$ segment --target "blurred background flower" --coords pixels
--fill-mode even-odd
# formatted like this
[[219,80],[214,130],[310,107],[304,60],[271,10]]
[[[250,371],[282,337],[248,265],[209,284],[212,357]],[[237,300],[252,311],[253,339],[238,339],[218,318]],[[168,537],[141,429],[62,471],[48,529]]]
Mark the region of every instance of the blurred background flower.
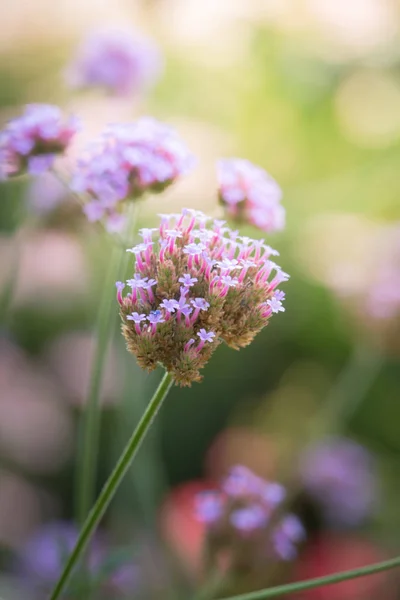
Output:
[[300,473],[305,490],[317,505],[327,525],[336,526],[356,526],[362,523],[377,510],[377,499],[379,483],[372,456],[360,445],[348,439],[333,438],[325,440],[306,449],[301,457],[300,466]]
[[99,87],[117,95],[132,95],[141,93],[155,81],[160,73],[162,66],[162,56],[155,44],[142,36],[127,31],[106,29],[106,30],[94,32],[83,41],[66,72],[67,82],[73,87]]

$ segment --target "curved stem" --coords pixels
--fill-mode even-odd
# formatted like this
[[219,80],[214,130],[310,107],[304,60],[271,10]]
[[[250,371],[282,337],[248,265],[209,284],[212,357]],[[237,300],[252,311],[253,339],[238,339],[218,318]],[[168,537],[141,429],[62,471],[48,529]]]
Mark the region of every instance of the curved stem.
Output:
[[50,596],[50,600],[57,600],[65,588],[72,573],[87,545],[90,539],[111,501],[128,470],[140,446],[156,415],[168,393],[173,383],[172,375],[166,371],[161,381],[140,421],[128,442],[117,463],[113,471],[104,486],[96,502],[83,525],[78,539],[74,549],[71,554],[57,583]]
[[242,594],[222,599],[225,600],[262,600],[286,595],[327,585],[336,584],[345,581],[377,573],[398,567],[400,567],[400,555],[398,557],[385,561],[356,569],[344,571],[327,576],[315,578],[304,581],[274,587],[245,594]]

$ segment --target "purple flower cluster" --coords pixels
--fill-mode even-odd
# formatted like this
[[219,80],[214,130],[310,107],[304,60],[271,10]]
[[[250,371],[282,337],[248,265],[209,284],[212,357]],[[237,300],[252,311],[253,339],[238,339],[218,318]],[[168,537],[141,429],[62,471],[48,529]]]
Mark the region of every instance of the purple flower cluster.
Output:
[[[60,576],[65,562],[75,546],[78,536],[78,529],[70,522],[56,521],[47,524],[33,534],[22,549],[18,558],[17,569],[19,575],[29,591],[29,598],[41,598],[48,593]],[[128,581],[130,587],[129,592],[133,593],[135,579],[132,575],[137,571],[133,562],[117,566],[108,578],[104,578],[103,588],[116,593],[126,590]],[[93,576],[101,572],[103,563],[107,561],[107,554],[108,548],[101,536],[97,535],[91,544],[88,556],[88,568]],[[70,587],[74,588],[74,581]]]
[[175,131],[154,119],[146,117],[129,124],[118,124],[109,126],[103,134],[91,144],[79,160],[74,174],[72,186],[76,192],[85,194],[89,199],[84,208],[89,221],[105,220],[107,228],[112,232],[122,228],[124,218],[121,212],[124,201],[128,199],[135,200],[147,192],[157,193],[162,191],[190,169],[193,163],[193,158]]
[[79,121],[74,117],[64,118],[61,110],[56,106],[43,104],[26,105],[23,115],[10,121],[0,133],[0,179],[21,175],[27,172],[33,175],[37,175],[49,170],[53,165],[57,155],[64,153],[72,138],[79,129]]
[[124,31],[107,30],[95,32],[88,37],[78,49],[76,56],[67,70],[67,82],[74,87],[100,87],[111,93],[118,95],[125,95],[138,94],[155,82],[162,70],[162,57],[156,45],[150,40],[139,35]]
[[318,505],[326,522],[333,526],[353,526],[362,523],[373,511],[376,507],[377,495],[377,477],[373,459],[366,449],[352,440],[339,438],[332,438],[310,447],[304,454],[301,461],[301,472],[302,480],[306,490]]
[[244,159],[223,159],[218,161],[217,169],[219,188],[219,198],[225,209],[228,216],[239,222],[247,222],[266,232],[270,232],[283,229],[285,224],[285,210],[280,203],[282,192],[275,180],[263,169]]
[[286,494],[285,488],[277,483],[265,481],[244,466],[237,465],[233,467],[218,489],[200,493],[196,499],[195,510],[197,518],[206,525],[210,547],[210,551],[228,547],[232,553],[231,559],[233,564],[248,561],[249,567],[265,560],[292,560],[296,555],[296,546],[305,538],[305,531],[299,519],[294,514],[281,514],[281,506]]
[[[267,325],[272,314],[283,311],[284,294],[277,287],[289,277],[269,258],[278,253],[263,242],[240,236],[226,227],[224,221],[214,221],[199,211],[184,209],[181,214],[161,215],[161,223],[158,229],[141,229],[142,242],[127,251],[135,256],[135,273],[125,283],[117,282],[117,297],[123,322],[123,332],[129,349],[136,357],[142,369],[153,370],[160,362],[174,377],[175,381],[183,386],[200,380],[199,370],[205,365],[221,341],[236,349],[249,345],[257,333]],[[130,291],[123,297],[123,290],[126,286]]]

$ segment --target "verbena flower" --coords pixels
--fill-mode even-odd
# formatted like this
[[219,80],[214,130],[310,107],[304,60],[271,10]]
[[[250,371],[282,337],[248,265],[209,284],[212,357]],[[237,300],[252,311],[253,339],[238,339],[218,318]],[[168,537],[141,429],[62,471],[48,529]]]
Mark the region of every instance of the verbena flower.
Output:
[[275,252],[261,240],[240,237],[219,221],[213,221],[199,211],[184,209],[180,214],[162,215],[159,230],[141,230],[142,242],[129,250],[135,258],[134,274],[126,283],[117,282],[117,295],[128,349],[136,356],[140,367],[151,371],[160,363],[172,374],[178,384],[187,385],[200,380],[200,370],[208,361],[219,344],[223,341],[235,350],[248,345],[257,333],[267,325],[273,313],[283,310],[283,296],[277,287],[289,277],[270,258]]
[[32,104],[26,106],[23,114],[8,122],[4,129],[0,133],[0,179],[21,175],[27,172],[35,176],[49,170],[53,165],[57,155],[63,154],[79,127],[78,120],[72,116],[66,118],[57,106],[42,104]]
[[281,189],[274,179],[263,169],[244,159],[235,159],[222,159],[217,162],[217,169],[220,201],[223,205],[229,217],[239,222],[247,222],[264,231],[269,232],[283,229],[285,224],[285,210],[280,203],[282,195]]
[[124,222],[122,212],[124,200],[137,200],[146,192],[159,193],[173,183],[190,169],[193,163],[193,158],[182,141],[174,130],[152,118],[145,117],[129,124],[118,124],[109,126],[101,136],[92,143],[78,161],[71,185],[76,192],[85,194],[88,200],[85,206],[85,213],[90,221],[104,220],[109,230],[118,230]]
[[310,496],[317,504],[327,524],[335,526],[352,526],[357,525],[364,521],[376,509],[377,493],[377,475],[373,459],[366,449],[352,440],[341,438],[333,438],[321,442],[312,446],[306,450],[301,459],[300,469],[303,485]]
[[292,560],[297,555],[297,546],[305,538],[305,531],[300,521],[295,515],[282,513],[282,502],[286,495],[285,488],[277,483],[267,482],[244,466],[238,465],[233,468],[217,489],[204,492],[197,495],[194,510],[197,517],[206,526],[208,550],[217,561],[219,551],[229,552],[230,568],[253,569],[262,564],[264,569],[267,561]]
[[158,48],[151,40],[137,34],[124,31],[107,30],[94,32],[82,43],[66,73],[68,83],[74,87],[100,87],[111,93],[118,95],[128,95],[140,93],[154,83],[160,75],[162,68],[162,57]]

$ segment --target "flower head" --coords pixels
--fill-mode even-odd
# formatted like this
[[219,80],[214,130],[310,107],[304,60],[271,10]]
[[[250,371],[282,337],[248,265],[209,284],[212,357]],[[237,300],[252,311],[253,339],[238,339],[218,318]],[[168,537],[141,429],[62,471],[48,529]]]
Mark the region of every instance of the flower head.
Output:
[[277,483],[266,481],[244,466],[235,465],[217,489],[199,494],[196,500],[195,510],[197,518],[207,526],[207,538],[211,555],[217,554],[220,548],[230,552],[231,566],[239,565],[250,570],[257,564],[263,564],[263,569],[267,560],[291,560],[296,556],[297,544],[305,538],[304,527],[295,515],[283,513],[280,505],[285,495],[285,489]]
[[176,133],[169,127],[151,118],[145,117],[133,123],[109,126],[101,136],[91,144],[78,161],[73,179],[74,190],[87,196],[88,200],[84,209],[89,221],[105,220],[107,225],[112,218],[121,213],[124,201],[137,199],[147,192],[156,193],[160,192],[173,183],[192,166],[192,157]]
[[261,168],[244,159],[223,159],[218,161],[217,168],[219,188],[219,198],[229,216],[238,221],[246,221],[260,229],[267,232],[283,229],[285,224],[285,210],[280,203],[282,192],[276,181]]
[[37,175],[46,172],[52,167],[57,156],[63,154],[79,127],[77,119],[73,117],[65,118],[60,109],[56,106],[44,104],[32,104],[26,106],[24,112],[21,116],[9,121],[5,128],[0,132],[0,179],[21,175],[27,172],[33,175]]
[[[201,213],[185,209],[179,214],[161,216],[159,241],[148,244],[140,244],[131,250],[135,264],[135,272],[126,284],[133,290],[124,297],[118,296],[123,324],[123,331],[128,347],[143,368],[151,371],[160,362],[173,374],[176,382],[186,386],[200,379],[200,370],[206,363],[221,341],[236,349],[247,346],[257,333],[267,325],[277,302],[281,307],[281,300],[276,300],[278,277],[270,278],[273,271],[269,258],[272,250],[251,239],[245,244],[231,238],[230,229],[213,223],[207,228],[207,217]],[[149,325],[137,327],[130,317],[136,313],[146,315]],[[202,235],[203,242],[199,242],[200,232],[209,231],[209,236]],[[169,237],[170,230],[178,231],[180,235]],[[248,261],[244,267],[242,260]],[[271,309],[269,301],[274,302]]]
[[140,93],[154,83],[159,76],[162,69],[162,58],[159,50],[152,41],[141,36],[124,31],[107,30],[94,32],[80,46],[73,61],[67,70],[67,82],[74,87],[100,87],[111,93],[123,96]]
[[303,454],[300,467],[303,484],[307,492],[319,508],[325,521],[330,525],[352,526],[363,522],[373,511],[376,506],[376,482],[377,476],[373,459],[366,449],[352,440],[341,438],[332,438],[312,446]]

